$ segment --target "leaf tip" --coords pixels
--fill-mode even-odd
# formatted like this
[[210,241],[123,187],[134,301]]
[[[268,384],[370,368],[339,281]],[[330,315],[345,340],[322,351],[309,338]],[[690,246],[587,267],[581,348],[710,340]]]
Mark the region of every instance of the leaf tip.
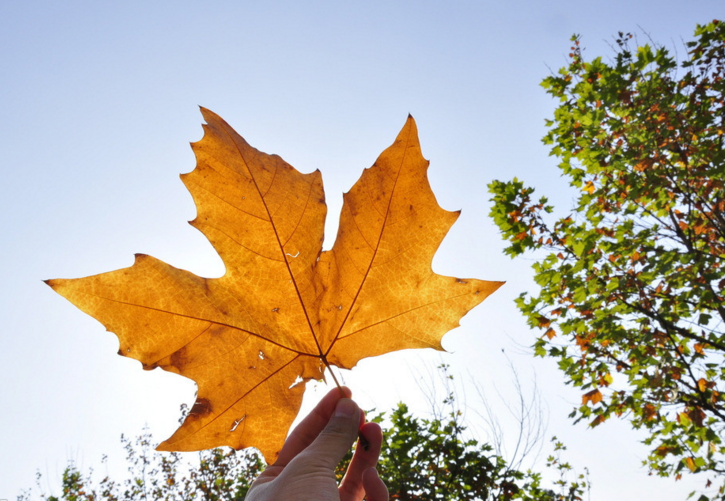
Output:
[[494,292],[504,285],[507,282],[505,281],[493,281],[489,282],[492,284],[492,291],[490,292]]
[[411,127],[414,132],[415,137],[417,143],[417,124],[413,116],[409,113],[407,119],[406,118],[406,123],[403,129],[404,131],[407,127]]
[[202,106],[199,106],[201,114],[208,124],[209,123],[216,121],[220,121],[224,123],[224,122],[217,114],[210,110]]
[[173,452],[175,449],[168,443],[168,439],[167,441],[162,442],[157,446],[155,450],[157,451],[164,452]]

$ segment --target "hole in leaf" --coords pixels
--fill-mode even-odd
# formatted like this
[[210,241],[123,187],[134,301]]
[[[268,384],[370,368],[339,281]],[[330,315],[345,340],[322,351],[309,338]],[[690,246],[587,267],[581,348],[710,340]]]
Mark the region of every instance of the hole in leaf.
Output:
[[265,355],[263,351],[260,350],[258,354],[258,357],[262,360],[264,360],[265,359]]
[[234,421],[230,430],[230,432],[234,432],[237,428],[245,419],[246,418],[246,414],[239,419]]
[[289,387],[290,390],[304,381],[302,377],[298,375],[293,383]]

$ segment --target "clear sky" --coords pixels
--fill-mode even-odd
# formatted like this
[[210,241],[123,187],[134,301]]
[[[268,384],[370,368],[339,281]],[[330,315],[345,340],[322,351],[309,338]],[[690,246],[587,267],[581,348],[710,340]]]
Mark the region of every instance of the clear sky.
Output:
[[[0,331],[0,402],[0,498],[13,499],[21,488],[32,486],[37,468],[55,485],[69,458],[82,467],[99,465],[101,454],[111,455],[110,469],[121,465],[120,434],[135,435],[146,423],[159,440],[174,431],[180,403],[193,401],[194,383],[161,371],[144,372],[136,361],[117,356],[117,338],[44,285],[42,279],[86,276],[132,265],[133,253],[142,252],[206,277],[222,275],[223,265],[203,236],[185,222],[195,217],[195,206],[177,175],[192,170],[196,162],[187,143],[201,138],[199,104],[221,115],[256,148],[279,155],[303,172],[322,170],[329,210],[327,235],[334,235],[343,194],[395,137],[410,112],[417,119],[424,156],[431,160],[430,180],[442,207],[463,212],[434,260],[434,270],[441,274],[507,281],[506,285],[472,312],[443,340],[448,354],[408,351],[365,362],[343,376],[364,408],[388,409],[402,399],[421,415],[431,410],[419,383],[437,362],[448,363],[461,384],[473,427],[485,438],[486,424],[476,422],[477,388],[485,392],[501,422],[511,422],[504,401],[513,397],[511,361],[528,393],[537,382],[548,422],[547,436],[556,435],[570,447],[566,458],[580,470],[587,465],[593,485],[591,500],[684,500],[694,483],[649,477],[640,464],[647,452],[626,422],[609,422],[595,429],[572,425],[566,416],[580,401],[581,393],[564,385],[553,360],[533,360],[528,349],[536,334],[526,328],[512,301],[521,291],[533,288],[528,260],[512,261],[502,254],[502,242],[488,217],[488,181],[521,177],[563,207],[572,197],[540,139],[554,104],[537,83],[564,63],[572,33],[581,33],[587,56],[608,55],[613,34],[630,30],[676,48],[681,54],[696,25],[725,15],[723,0],[663,0],[447,1],[131,1],[21,1],[0,2],[0,145],[2,149]],[[319,388],[305,400],[307,409],[324,389]],[[545,443],[537,468],[549,451]]]

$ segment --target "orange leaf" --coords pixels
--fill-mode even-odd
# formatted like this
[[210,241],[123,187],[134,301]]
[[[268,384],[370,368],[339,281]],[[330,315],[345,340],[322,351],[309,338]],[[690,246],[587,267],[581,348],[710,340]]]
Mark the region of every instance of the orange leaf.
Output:
[[675,450],[675,448],[670,446],[662,445],[655,450],[655,453],[659,455],[660,457],[664,457],[666,456]]
[[553,339],[556,335],[556,333],[554,329],[553,328],[549,328],[545,333],[546,336],[549,340]]
[[603,423],[606,419],[604,416],[600,415],[599,414],[590,424],[590,425],[592,428],[598,426],[598,425]]
[[582,405],[587,405],[590,401],[594,404],[599,403],[602,399],[602,393],[597,389],[596,389],[586,393],[582,396]]
[[694,407],[687,414],[691,421],[694,422],[697,426],[701,427],[703,426],[703,422],[706,416],[704,412],[698,407]]
[[700,378],[697,383],[699,391],[701,392],[705,392],[708,387],[708,381],[703,378]]
[[538,325],[540,328],[544,328],[549,327],[551,323],[550,319],[542,315],[540,315],[537,319]]
[[657,415],[657,411],[654,405],[650,403],[646,403],[644,407],[644,414],[645,420],[650,420],[654,419]]
[[686,465],[690,471],[694,473],[697,469],[696,464],[695,466],[694,458],[690,457],[686,457],[685,459]]
[[191,223],[207,237],[224,262],[226,272],[221,278],[202,278],[140,253],[131,267],[85,278],[48,280],[49,286],[118,335],[121,355],[139,360],[145,369],[159,368],[194,379],[198,386],[197,400],[181,427],[158,450],[192,451],[222,446],[259,448],[269,463],[274,462],[301,404],[306,380],[322,378],[325,367],[353,368],[360,359],[409,348],[441,348],[443,334],[458,326],[458,320],[503,283],[441,276],[432,272],[431,263],[438,246],[459,214],[439,208],[427,178],[428,162],[422,157],[415,122],[410,116],[396,140],[345,195],[336,242],[330,251],[321,251],[326,210],[320,171],[302,175],[278,156],[265,154],[253,148],[215,113],[201,109],[206,122],[203,139],[192,145],[197,159],[197,168],[181,177],[194,199],[199,214]]

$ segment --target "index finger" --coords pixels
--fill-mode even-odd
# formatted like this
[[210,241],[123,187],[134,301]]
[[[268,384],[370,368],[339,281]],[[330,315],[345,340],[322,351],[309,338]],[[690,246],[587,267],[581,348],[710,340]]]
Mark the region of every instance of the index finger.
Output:
[[348,387],[343,386],[333,388],[328,392],[311,412],[298,424],[288,437],[276,461],[273,466],[284,467],[295,457],[313,442],[328,423],[335,409],[338,402],[341,398],[351,398],[351,391]]

